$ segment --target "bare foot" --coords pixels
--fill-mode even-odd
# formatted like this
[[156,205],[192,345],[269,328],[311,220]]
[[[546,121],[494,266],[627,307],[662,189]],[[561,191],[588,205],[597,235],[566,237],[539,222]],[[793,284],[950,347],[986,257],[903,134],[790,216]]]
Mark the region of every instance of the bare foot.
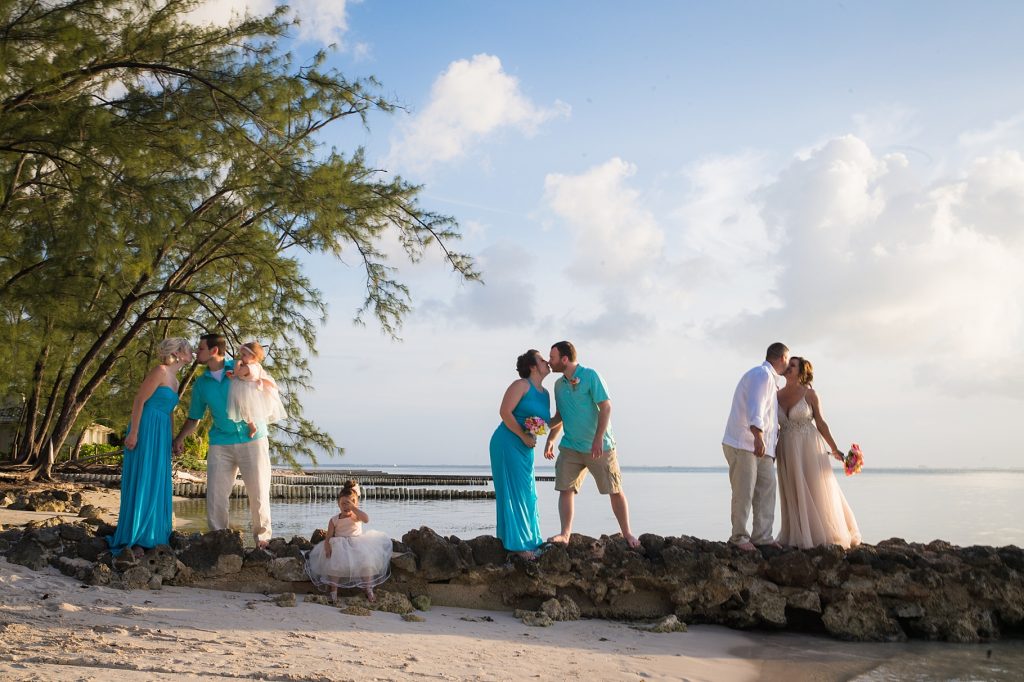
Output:
[[773,540],[767,543],[760,544],[758,547],[770,547],[780,549],[784,547],[778,542]]
[[145,549],[139,546],[134,546],[130,549],[135,559],[141,559],[145,553]]
[[376,603],[376,598],[372,587],[366,587],[365,592],[368,602],[372,603]]
[[555,544],[559,544],[568,545],[571,535],[572,534],[560,534],[552,537],[548,539],[548,542]]
[[530,560],[528,561],[536,560],[537,556],[535,552],[529,551],[517,551],[511,553],[525,560]]
[[338,595],[337,590],[331,590],[329,598],[331,603],[337,603]]
[[260,540],[256,542],[259,549],[265,550],[267,549],[269,545],[269,541],[265,540]]
[[624,534],[624,538],[630,548],[636,548],[640,547],[640,542],[634,535],[630,534]]
[[747,552],[751,552],[756,551],[756,547],[748,541],[747,542],[739,543],[735,544],[734,546],[743,551]]

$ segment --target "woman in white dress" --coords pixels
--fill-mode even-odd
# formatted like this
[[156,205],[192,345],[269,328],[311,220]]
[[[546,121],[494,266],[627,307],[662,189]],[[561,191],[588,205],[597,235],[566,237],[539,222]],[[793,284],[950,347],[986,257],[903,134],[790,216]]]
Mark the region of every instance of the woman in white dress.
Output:
[[778,483],[781,503],[781,531],[777,539],[782,545],[806,548],[834,544],[847,548],[861,544],[861,535],[853,513],[841,491],[830,462],[830,456],[842,461],[843,457],[822,414],[819,397],[812,387],[813,367],[809,361],[800,357],[792,357],[785,373],[786,386],[778,392],[780,433],[777,448]]

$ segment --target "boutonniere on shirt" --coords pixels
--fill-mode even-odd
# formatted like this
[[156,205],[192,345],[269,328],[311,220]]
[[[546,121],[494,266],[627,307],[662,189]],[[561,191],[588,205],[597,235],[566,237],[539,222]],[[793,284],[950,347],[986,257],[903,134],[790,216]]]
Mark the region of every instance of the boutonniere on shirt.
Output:
[[566,379],[569,384],[573,390],[576,390],[580,383],[580,379],[574,376],[574,377],[570,379]]
[[234,378],[234,372],[231,370],[226,370],[225,373],[225,377],[229,378]]

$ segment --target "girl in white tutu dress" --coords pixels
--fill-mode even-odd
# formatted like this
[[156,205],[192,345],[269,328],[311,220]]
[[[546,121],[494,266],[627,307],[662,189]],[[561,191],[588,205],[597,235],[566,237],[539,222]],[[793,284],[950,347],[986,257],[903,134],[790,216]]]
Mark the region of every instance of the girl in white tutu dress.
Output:
[[261,363],[265,356],[263,348],[256,341],[243,344],[239,349],[239,358],[234,368],[228,396],[228,417],[235,421],[245,421],[248,425],[250,438],[255,436],[258,422],[269,424],[286,418],[287,414],[283,405],[276,382],[263,368]]
[[322,589],[330,585],[332,601],[337,599],[337,588],[363,588],[369,601],[375,602],[373,587],[385,582],[390,574],[390,563],[392,552],[392,540],[385,533],[378,531],[363,531],[362,525],[370,521],[368,515],[359,508],[359,487],[356,481],[350,480],[345,482],[337,498],[340,513],[329,520],[325,539],[311,550],[307,556],[306,569],[313,583]]

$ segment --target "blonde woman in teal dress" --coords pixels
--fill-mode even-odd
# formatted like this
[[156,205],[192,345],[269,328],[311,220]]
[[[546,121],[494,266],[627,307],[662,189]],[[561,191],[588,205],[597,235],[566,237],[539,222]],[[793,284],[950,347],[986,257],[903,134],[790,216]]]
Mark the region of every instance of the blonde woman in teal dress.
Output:
[[530,350],[517,358],[517,372],[521,378],[513,382],[505,392],[499,411],[502,421],[490,439],[490,460],[496,497],[497,535],[506,550],[526,558],[535,558],[535,550],[543,543],[540,532],[534,471],[534,450],[537,440],[524,424],[529,417],[538,417],[546,424],[550,422],[550,396],[541,384],[551,370],[549,364],[537,350]]
[[150,370],[142,382],[134,399],[129,426],[124,443],[119,514],[115,534],[107,538],[113,555],[118,556],[127,548],[136,557],[141,557],[145,549],[168,543],[173,526],[171,449],[172,445],[172,413],[178,402],[178,372],[193,360],[193,348],[184,338],[167,338],[156,348],[160,363]]

